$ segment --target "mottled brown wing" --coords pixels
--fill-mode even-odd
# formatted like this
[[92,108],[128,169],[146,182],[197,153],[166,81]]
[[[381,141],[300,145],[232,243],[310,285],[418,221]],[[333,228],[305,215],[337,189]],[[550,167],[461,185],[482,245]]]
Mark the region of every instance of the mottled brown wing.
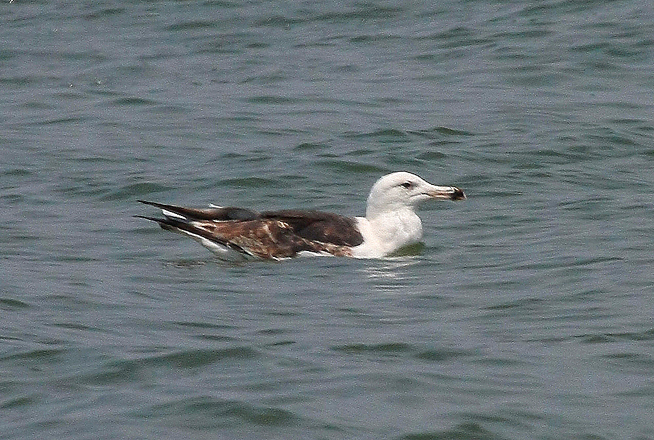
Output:
[[356,227],[356,220],[334,214],[317,211],[286,210],[261,213],[240,208],[223,208],[195,209],[144,201],[142,202],[179,215],[184,218],[177,218],[167,215],[163,218],[136,216],[158,222],[163,229],[190,233],[246,254],[254,255],[263,258],[283,258],[292,257],[302,251],[317,252],[324,252],[339,256],[351,255],[351,247],[361,244],[364,240]]
[[293,232],[304,239],[341,246],[357,246],[363,242],[363,237],[356,227],[356,223],[354,219],[327,212],[316,211],[284,210],[282,211],[270,211],[261,213],[262,219],[272,219],[281,221],[286,223],[292,228]]
[[233,248],[238,248],[261,258],[272,258],[276,259],[292,257],[303,251],[314,252],[324,252],[339,256],[351,255],[349,245],[326,242],[311,239],[298,234],[293,225],[278,219],[264,219],[230,222],[216,222],[204,221],[192,222],[195,226],[207,232],[202,236]]

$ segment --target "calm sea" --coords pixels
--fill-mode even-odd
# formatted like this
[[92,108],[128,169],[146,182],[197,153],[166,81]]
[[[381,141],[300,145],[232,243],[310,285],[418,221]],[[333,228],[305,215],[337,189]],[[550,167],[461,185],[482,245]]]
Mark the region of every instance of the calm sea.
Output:
[[[377,1],[359,2],[195,1],[3,1],[0,7],[0,439],[407,439],[654,439],[654,7],[651,1]],[[415,255],[379,260],[313,258],[232,265],[220,262],[196,243],[132,216],[154,213],[136,199],[197,206],[215,203],[260,209],[311,208],[361,216],[369,188],[379,176],[395,170],[409,170],[434,183],[461,186],[470,198],[462,203],[434,203],[423,208],[424,247]]]

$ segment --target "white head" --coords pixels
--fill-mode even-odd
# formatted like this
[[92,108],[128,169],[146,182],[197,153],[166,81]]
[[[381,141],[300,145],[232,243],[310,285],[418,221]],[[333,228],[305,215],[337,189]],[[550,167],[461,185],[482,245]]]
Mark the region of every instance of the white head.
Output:
[[406,209],[413,211],[419,203],[430,199],[457,200],[465,199],[464,191],[452,186],[436,186],[427,182],[416,175],[406,172],[395,172],[382,177],[373,185],[367,201],[366,217],[370,219],[384,213]]

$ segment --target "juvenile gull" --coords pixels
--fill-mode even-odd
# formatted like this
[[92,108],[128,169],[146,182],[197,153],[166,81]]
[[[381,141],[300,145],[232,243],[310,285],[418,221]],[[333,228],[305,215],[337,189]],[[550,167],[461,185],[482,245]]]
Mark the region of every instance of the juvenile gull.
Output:
[[365,217],[347,217],[331,213],[312,210],[289,210],[257,212],[248,209],[232,207],[213,207],[205,209],[188,208],[140,200],[139,202],[162,209],[164,218],[136,216],[157,222],[164,229],[185,234],[195,239],[222,259],[235,260],[254,258],[278,260],[304,254],[316,254],[368,258],[378,258],[390,255],[405,247],[419,242],[422,237],[422,224],[414,209],[422,202],[430,199],[459,200],[467,198],[462,190],[452,186],[435,186],[408,172],[396,172],[382,177],[374,184],[368,197]]

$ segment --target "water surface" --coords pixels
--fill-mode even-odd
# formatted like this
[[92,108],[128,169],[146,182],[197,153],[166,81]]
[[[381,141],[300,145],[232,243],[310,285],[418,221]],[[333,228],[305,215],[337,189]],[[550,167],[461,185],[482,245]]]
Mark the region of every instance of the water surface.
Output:
[[[654,12],[649,2],[468,2],[274,2],[171,1],[107,2],[5,2],[0,10],[0,144],[4,155],[0,165],[0,293],[0,437],[91,439],[267,438],[374,439],[654,439],[653,209],[654,123]],[[210,202],[259,209],[311,208],[361,216],[369,188],[379,176],[395,170],[413,171],[433,183],[462,186],[470,198],[462,203],[434,203],[423,208],[424,246],[417,254],[382,260],[308,258],[276,263],[224,264],[193,242],[131,216],[151,212],[136,199],[202,206]]]

